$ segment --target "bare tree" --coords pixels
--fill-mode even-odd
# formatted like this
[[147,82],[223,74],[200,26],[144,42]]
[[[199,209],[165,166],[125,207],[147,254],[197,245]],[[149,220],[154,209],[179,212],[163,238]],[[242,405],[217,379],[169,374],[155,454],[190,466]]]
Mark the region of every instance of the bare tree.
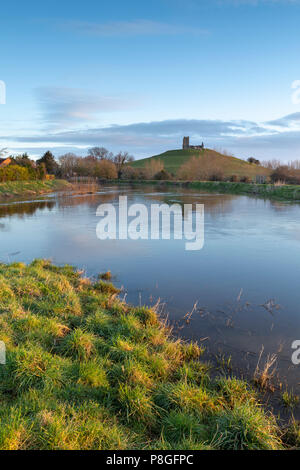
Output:
[[145,168],[146,174],[148,179],[153,179],[155,175],[163,170],[164,170],[164,163],[159,159],[151,159],[146,163]]
[[74,173],[76,173],[76,169],[78,165],[79,157],[73,153],[67,153],[59,157],[59,161],[62,174],[65,176],[73,176]]
[[178,177],[183,180],[193,181],[194,180],[199,181],[218,180],[222,180],[224,176],[218,160],[218,156],[212,156],[208,158],[202,158],[197,156],[193,156],[181,166],[178,171]]
[[113,154],[103,147],[93,147],[88,150],[88,156],[90,156],[95,158],[99,160],[107,159],[108,160],[112,160],[113,158]]
[[118,179],[120,179],[122,175],[122,171],[124,166],[126,163],[134,161],[134,157],[128,154],[128,152],[124,152],[120,151],[119,153],[115,155],[113,160],[116,166],[118,175]]

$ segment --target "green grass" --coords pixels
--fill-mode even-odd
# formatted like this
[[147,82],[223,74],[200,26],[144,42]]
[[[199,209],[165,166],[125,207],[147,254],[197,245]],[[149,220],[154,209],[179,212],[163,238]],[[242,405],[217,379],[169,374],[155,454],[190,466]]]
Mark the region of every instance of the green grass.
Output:
[[284,439],[286,443],[290,448],[298,450],[300,449],[300,422],[293,419],[291,423],[286,430],[284,437]]
[[[286,185],[278,186],[271,184],[259,184],[237,183],[226,182],[198,181],[189,182],[177,181],[164,181],[150,180],[138,181],[134,180],[129,183],[132,184],[148,184],[162,186],[171,186],[188,188],[207,192],[224,193],[242,195],[251,195],[271,199],[294,201],[300,201],[300,185]],[[129,181],[121,180],[120,179],[119,184],[127,184]]]
[[241,183],[219,182],[193,182],[188,185],[191,189],[196,189],[214,192],[237,194],[250,194],[262,197],[269,198],[281,199],[286,200],[300,200],[300,186],[296,185],[288,185],[278,186],[270,184],[253,184]]
[[40,180],[36,181],[17,181],[2,183],[0,183],[0,199],[4,199],[10,197],[23,197],[32,196],[45,193],[71,188],[71,184],[66,181],[62,180],[55,180],[43,181]]
[[210,149],[197,150],[189,149],[183,150],[171,150],[155,156],[135,161],[130,164],[132,167],[139,168],[143,168],[152,160],[159,160],[164,163],[164,168],[170,173],[176,175],[176,174],[180,167],[194,156],[198,157],[202,162],[212,162],[213,167],[216,167],[224,173],[224,176],[230,176],[234,174],[241,177],[246,176],[253,177],[257,175],[267,175],[271,172],[268,169],[249,163],[244,160],[232,156],[228,156]]
[[285,407],[293,409],[299,405],[299,396],[295,395],[292,391],[290,391],[287,390],[282,393],[282,403],[283,403]]
[[[211,379],[209,374],[210,366],[201,361],[203,349],[195,343],[187,343],[172,337],[170,329],[161,323],[154,310],[144,307],[133,307],[121,301],[117,295],[118,291],[112,284],[99,281],[95,283],[83,278],[71,266],[57,267],[44,260],[37,260],[28,266],[21,263],[0,266],[0,339],[6,343],[6,365],[0,365],[0,449],[233,449],[279,449],[283,448],[275,418],[262,408],[255,393],[245,382],[232,378]],[[295,430],[289,439],[298,442]]]

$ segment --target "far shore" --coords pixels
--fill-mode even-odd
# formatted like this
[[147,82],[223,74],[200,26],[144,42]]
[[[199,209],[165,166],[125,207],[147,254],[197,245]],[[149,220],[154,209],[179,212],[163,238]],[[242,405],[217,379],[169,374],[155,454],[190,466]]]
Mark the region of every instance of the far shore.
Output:
[[274,199],[292,201],[300,201],[300,185],[284,185],[264,184],[232,182],[214,181],[196,181],[162,180],[113,180],[108,183],[121,184],[148,184],[162,186],[174,186],[207,191],[212,192],[258,196],[260,197]]
[[300,201],[300,185],[286,185],[264,184],[234,182],[212,181],[191,181],[169,180],[105,180],[96,178],[92,181],[86,184],[82,182],[75,183],[60,179],[49,180],[19,181],[0,183],[0,201],[7,201],[16,198],[32,197],[58,191],[79,191],[83,193],[87,192],[86,187],[88,187],[88,193],[96,193],[99,189],[99,185],[104,184],[111,184],[122,185],[126,184],[135,185],[156,185],[160,187],[180,187],[188,189],[193,189],[210,192],[241,195],[250,195],[270,199],[274,199],[295,202]]

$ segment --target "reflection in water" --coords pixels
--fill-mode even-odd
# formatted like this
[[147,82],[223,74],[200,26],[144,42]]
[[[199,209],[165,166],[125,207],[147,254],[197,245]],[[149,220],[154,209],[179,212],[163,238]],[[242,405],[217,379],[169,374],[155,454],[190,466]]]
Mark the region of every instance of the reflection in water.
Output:
[[[254,370],[259,352],[264,344],[266,354],[278,352],[279,358],[278,370],[285,375],[295,391],[300,381],[300,369],[291,364],[291,343],[300,337],[300,294],[298,283],[300,276],[300,205],[257,199],[245,196],[209,194],[182,188],[132,187],[114,187],[101,188],[98,194],[88,195],[76,195],[64,194],[37,201],[0,205],[0,261],[17,260],[28,262],[37,257],[52,258],[55,263],[69,263],[85,269],[88,275],[92,275],[109,270],[115,274],[117,283],[126,287],[128,301],[138,304],[155,302],[159,297],[166,305],[165,310],[183,337],[200,340],[205,338],[205,345],[211,353],[230,353],[236,363]],[[96,236],[96,226],[100,219],[95,216],[98,204],[109,203],[117,204],[120,195],[128,195],[128,203],[143,203],[148,206],[153,203],[205,204],[205,244],[203,250],[196,252],[185,252],[185,240],[117,240],[99,241]],[[182,318],[191,310],[196,301],[197,305],[188,323]],[[278,305],[282,306],[270,312],[265,306]]]
[[29,202],[25,202],[1,205],[0,203],[0,218],[8,217],[13,216],[19,216],[23,218],[22,216],[31,215],[35,214],[37,210],[49,209],[49,211],[56,205],[55,201],[33,201]]

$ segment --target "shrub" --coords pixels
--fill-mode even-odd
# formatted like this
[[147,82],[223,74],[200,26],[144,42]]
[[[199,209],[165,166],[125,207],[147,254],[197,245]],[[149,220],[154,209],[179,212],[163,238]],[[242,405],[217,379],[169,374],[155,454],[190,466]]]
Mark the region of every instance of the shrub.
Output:
[[146,163],[145,168],[146,178],[149,179],[153,179],[155,176],[157,174],[163,170],[164,170],[164,165],[162,161],[158,159],[150,159],[150,161]]
[[125,166],[124,166],[122,171],[121,178],[127,180],[141,180],[146,179],[146,174],[145,169],[141,168],[136,168],[129,166],[131,165],[127,165]]
[[178,177],[183,180],[196,181],[221,181],[224,179],[224,175],[218,161],[212,157],[208,158],[202,158],[198,156],[192,156],[189,160],[180,167],[178,173]]
[[242,176],[240,179],[240,182],[245,183],[250,183],[251,181],[250,177],[246,176]]
[[17,165],[10,165],[8,166],[0,169],[0,182],[13,181],[27,181],[31,179],[30,174],[28,168]]
[[220,170],[213,170],[209,175],[209,181],[223,181],[224,179],[224,173]]
[[115,164],[108,160],[104,160],[104,159],[100,161],[95,165],[95,171],[94,175],[97,177],[105,179],[116,179],[118,176]]
[[248,158],[247,161],[251,164],[253,164],[260,165],[260,161],[252,157]]
[[238,182],[239,179],[237,175],[236,174],[232,174],[234,175],[231,175],[229,181],[232,182]]
[[171,175],[164,169],[162,169],[162,170],[155,174],[154,178],[157,180],[169,180],[171,179]]
[[286,165],[281,165],[283,166],[278,166],[272,173],[270,176],[272,182],[275,183],[281,181],[279,182],[284,182],[288,184],[300,184],[300,170],[290,168]]

